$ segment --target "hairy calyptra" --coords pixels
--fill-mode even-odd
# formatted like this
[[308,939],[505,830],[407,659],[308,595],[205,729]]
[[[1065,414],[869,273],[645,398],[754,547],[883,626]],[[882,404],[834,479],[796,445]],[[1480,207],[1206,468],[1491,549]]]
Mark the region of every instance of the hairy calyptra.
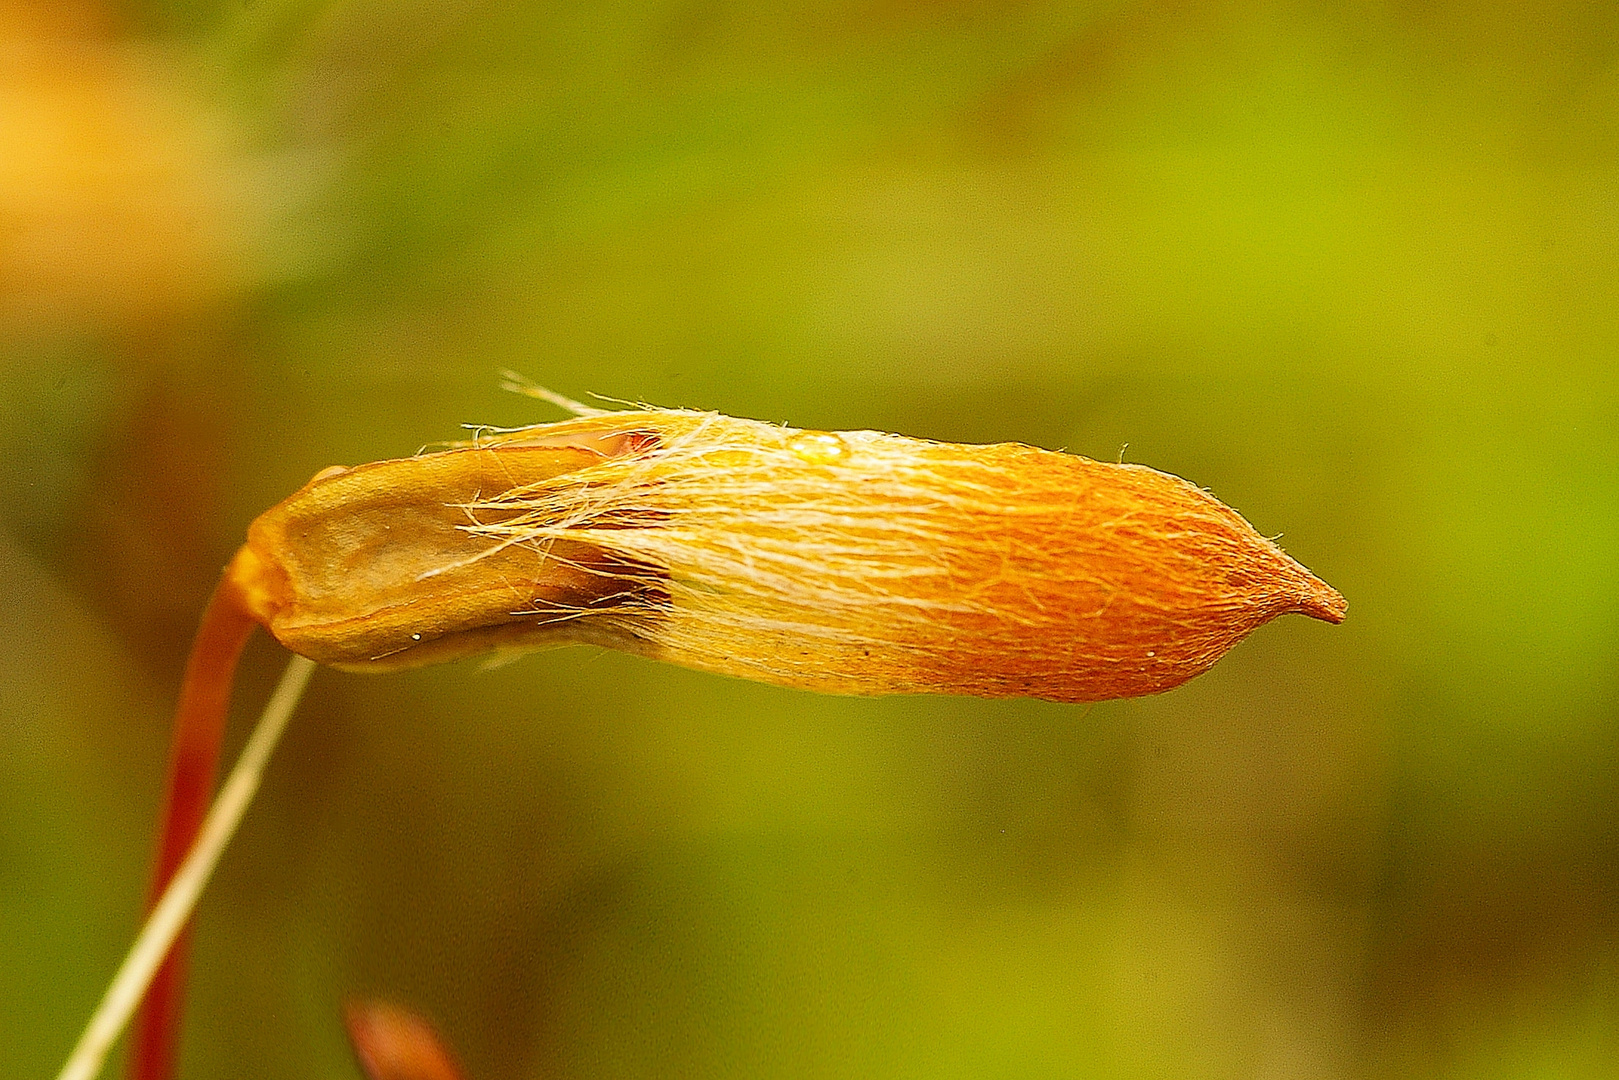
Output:
[[[1288,612],[1341,622],[1345,599],[1204,490],[1145,466],[1105,463],[1017,444],[958,445],[868,431],[803,431],[709,413],[654,409],[605,412],[575,406],[576,419],[495,434],[415,457],[326,470],[254,522],[204,616],[177,708],[170,795],[153,896],[164,888],[195,838],[212,782],[235,659],[255,623],[291,650],[319,663],[350,670],[393,670],[474,654],[586,642],[734,676],[836,694],[942,693],[1087,701],[1164,692],[1201,673],[1255,627]],[[183,941],[153,984],[132,1046],[137,1080],[164,1080],[173,1070]]]
[[326,472],[256,521],[230,573],[255,617],[288,648],[322,663],[349,669],[397,669],[477,652],[584,641],[729,675],[841,694],[945,693],[1087,701],[1166,691],[1206,669],[1250,630],[1280,614],[1297,612],[1336,622],[1345,614],[1343,599],[1204,490],[1144,466],[1102,463],[1016,444],[966,446],[871,432],[801,431],[707,413],[646,410],[592,416],[509,433],[438,453]]

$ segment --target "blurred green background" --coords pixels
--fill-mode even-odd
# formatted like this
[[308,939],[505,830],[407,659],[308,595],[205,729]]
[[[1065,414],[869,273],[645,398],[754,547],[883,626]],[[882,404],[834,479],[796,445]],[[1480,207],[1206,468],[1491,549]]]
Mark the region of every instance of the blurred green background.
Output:
[[[581,649],[376,678],[321,672],[200,912],[184,1075],[354,1079],[337,1008],[355,993],[393,997],[436,1019],[476,1079],[639,1077],[1574,1078],[1619,1076],[1619,7],[1604,3],[729,3],[713,0],[552,7],[523,0],[0,0],[0,896],[0,1043],[11,1077],[53,1076],[137,925],[175,685],[202,600],[252,518],[324,466],[409,454],[472,423],[554,420],[551,409],[496,389],[510,366],[554,388],[794,423],[968,441],[1014,440],[1154,465],[1209,487],[1351,599],[1342,627],[1288,618],[1259,630],[1210,673],[1167,696],[1082,708],[1027,701],[822,698]],[[261,637],[244,661],[233,747],[285,660]]]

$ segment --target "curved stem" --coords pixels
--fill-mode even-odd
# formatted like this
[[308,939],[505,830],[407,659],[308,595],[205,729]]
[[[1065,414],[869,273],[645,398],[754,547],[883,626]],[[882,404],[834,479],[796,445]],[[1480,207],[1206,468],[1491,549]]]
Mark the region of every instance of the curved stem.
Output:
[[[174,719],[167,797],[148,904],[155,905],[197,837],[214,784],[236,666],[256,622],[247,614],[238,589],[228,572],[209,600],[187,663]],[[182,1015],[188,935],[182,933],[153,981],[145,999],[130,1044],[130,1074],[133,1080],[167,1080],[174,1075]]]
[[207,815],[194,846],[173,875],[61,1072],[57,1080],[92,1080],[99,1073],[106,1056],[174,942],[180,936],[205,885],[258,788],[269,757],[286,726],[315,666],[303,657],[293,657],[237,763]]

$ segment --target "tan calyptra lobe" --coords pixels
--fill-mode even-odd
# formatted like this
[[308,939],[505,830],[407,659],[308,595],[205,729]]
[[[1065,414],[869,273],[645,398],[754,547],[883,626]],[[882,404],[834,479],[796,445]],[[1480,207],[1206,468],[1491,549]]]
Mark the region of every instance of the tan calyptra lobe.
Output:
[[245,594],[247,609],[287,647],[324,664],[367,671],[403,668],[472,653],[587,641],[705,670],[817,691],[850,694],[944,693],[1086,701],[1164,692],[1208,668],[1243,636],[1275,616],[1295,612],[1338,623],[1345,600],[1216,499],[1184,480],[1138,465],[1105,463],[1017,444],[959,445],[868,431],[802,431],[710,413],[648,409],[591,415],[502,434],[416,457],[327,471],[254,522],[228,577]]

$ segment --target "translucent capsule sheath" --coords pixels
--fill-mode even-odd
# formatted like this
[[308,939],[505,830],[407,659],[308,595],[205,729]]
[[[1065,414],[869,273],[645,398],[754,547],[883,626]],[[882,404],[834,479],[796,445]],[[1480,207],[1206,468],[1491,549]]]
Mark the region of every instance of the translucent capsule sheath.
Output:
[[648,409],[598,415],[530,428],[436,453],[327,472],[257,520],[230,574],[255,614],[289,649],[345,669],[390,669],[489,650],[586,641],[714,672],[824,692],[851,694],[944,693],[1086,701],[1163,692],[1205,670],[1249,631],[1293,611],[1338,623],[1346,612],[1343,598],[1210,495],[1190,483],[1143,466],[1105,463],[1017,444],[959,445],[873,432],[802,431],[708,413]]

